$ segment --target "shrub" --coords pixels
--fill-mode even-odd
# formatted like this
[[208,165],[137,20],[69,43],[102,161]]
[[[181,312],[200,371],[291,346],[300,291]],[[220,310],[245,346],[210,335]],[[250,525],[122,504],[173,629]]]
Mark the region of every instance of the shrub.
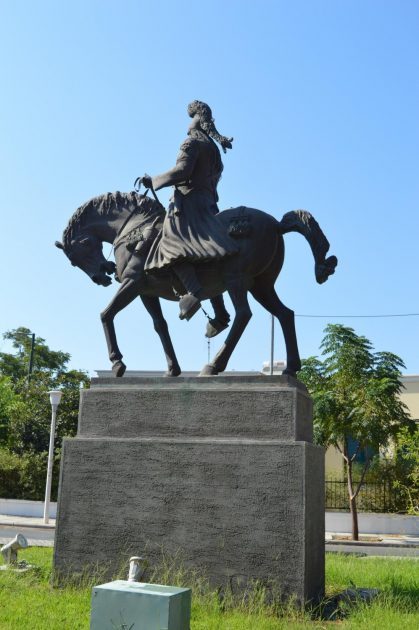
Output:
[[[44,500],[47,469],[47,462],[48,456],[47,452],[37,453],[30,452],[22,455],[15,454],[4,448],[0,448],[0,497],[10,499]],[[55,501],[57,497],[59,474],[60,452],[56,452],[54,456],[53,474],[52,481],[51,499]]]

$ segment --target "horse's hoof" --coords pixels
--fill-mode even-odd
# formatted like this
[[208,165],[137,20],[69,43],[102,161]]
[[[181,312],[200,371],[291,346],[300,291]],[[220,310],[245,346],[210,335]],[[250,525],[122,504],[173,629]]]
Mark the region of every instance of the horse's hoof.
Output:
[[121,361],[119,360],[114,362],[112,367],[112,371],[115,377],[122,377],[126,370],[126,365]]
[[199,375],[199,377],[207,376],[211,376],[218,375],[218,371],[217,370],[214,366],[208,364],[204,366]]
[[210,319],[207,324],[205,336],[208,338],[213,338],[227,328],[229,324],[229,320],[222,320],[218,318]]
[[175,367],[177,368],[172,368],[168,370],[165,374],[165,377],[176,377],[180,375],[181,374],[181,370],[179,366]]

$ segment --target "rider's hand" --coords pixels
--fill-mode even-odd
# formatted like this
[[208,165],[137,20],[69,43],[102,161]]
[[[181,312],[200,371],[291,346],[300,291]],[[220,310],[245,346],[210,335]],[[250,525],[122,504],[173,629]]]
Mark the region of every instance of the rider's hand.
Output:
[[137,178],[134,183],[134,187],[137,191],[138,190],[140,189],[142,184],[145,188],[152,188],[152,179],[149,175],[145,174],[143,175],[145,176],[139,177]]
[[143,174],[145,175],[141,178],[142,180],[142,184],[143,184],[145,188],[152,188],[152,177],[147,174]]

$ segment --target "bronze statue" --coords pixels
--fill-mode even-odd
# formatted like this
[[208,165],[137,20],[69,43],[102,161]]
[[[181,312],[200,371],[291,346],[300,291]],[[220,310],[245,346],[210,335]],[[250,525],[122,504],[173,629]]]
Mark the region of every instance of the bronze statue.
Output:
[[[188,137],[181,146],[175,167],[163,174],[152,178],[147,175],[136,179],[137,183],[156,190],[173,185],[174,191],[161,233],[161,238],[156,240],[145,264],[145,271],[154,271],[171,268],[181,282],[186,292],[180,300],[180,318],[189,320],[199,309],[202,291],[194,266],[214,260],[218,260],[238,252],[238,246],[225,231],[217,216],[219,212],[217,186],[223,170],[221,155],[216,143],[219,143],[225,153],[227,148],[231,149],[233,139],[220,135],[215,126],[211,110],[208,105],[200,101],[194,101],[188,105],[188,113],[192,120],[188,133]],[[207,328],[207,336],[211,337],[227,327],[229,316],[224,307],[222,296],[211,299],[217,317],[211,321],[213,329]]]
[[[187,108],[192,120],[188,139],[182,144],[176,166],[165,174],[152,178],[147,175],[137,180],[153,191],[174,184],[174,192],[167,214],[159,202],[135,191],[128,193],[110,193],[93,198],[75,212],[63,234],[63,242],[56,242],[74,265],[84,270],[97,285],[109,286],[112,273],[122,283],[113,299],[101,316],[113,372],[118,378],[124,374],[126,367],[117,343],[114,325],[114,317],[138,296],[150,314],[166,355],[169,376],[178,376],[181,372],[158,298],[180,301],[180,317],[188,320],[196,313],[202,300],[210,299],[214,308],[214,317],[207,326],[207,336],[214,336],[227,327],[229,318],[221,294],[227,290],[236,312],[231,329],[223,345],[212,361],[201,370],[201,376],[215,375],[225,370],[229,359],[251,317],[247,296],[249,291],[258,302],[279,320],[283,331],[286,349],[287,367],[284,373],[295,376],[301,366],[294,323],[294,313],[279,300],[274,285],[284,260],[283,234],[294,230],[305,236],[313,251],[316,280],[321,283],[334,273],[337,262],[335,255],[327,257],[329,243],[315,220],[308,212],[301,210],[289,212],[279,221],[262,211],[245,207],[234,208],[218,213],[217,185],[223,168],[220,153],[214,139],[220,144],[224,151],[232,146],[232,139],[220,135],[215,127],[210,109],[205,103],[195,101]],[[115,263],[104,258],[102,250],[103,241],[114,245]]]

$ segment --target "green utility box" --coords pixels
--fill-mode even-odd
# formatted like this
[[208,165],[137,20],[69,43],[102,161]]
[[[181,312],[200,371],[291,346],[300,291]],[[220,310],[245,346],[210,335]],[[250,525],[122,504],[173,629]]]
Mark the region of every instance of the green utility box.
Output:
[[94,587],[92,593],[92,604],[90,630],[190,630],[191,589],[129,581],[118,580]]

